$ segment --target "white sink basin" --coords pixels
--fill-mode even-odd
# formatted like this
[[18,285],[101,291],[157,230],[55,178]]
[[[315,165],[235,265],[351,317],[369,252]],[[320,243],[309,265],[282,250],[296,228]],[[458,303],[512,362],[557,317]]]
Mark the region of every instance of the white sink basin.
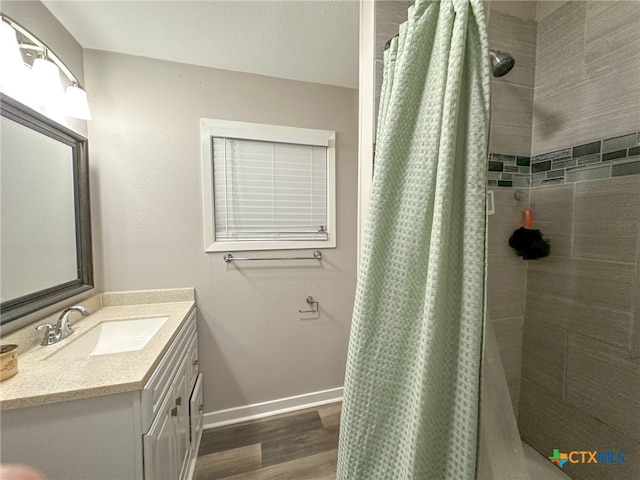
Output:
[[141,350],[153,337],[169,317],[153,317],[151,318],[143,318],[102,322],[77,338],[71,337],[61,341],[72,340],[59,351],[48,357],[48,359],[79,359],[88,357]]

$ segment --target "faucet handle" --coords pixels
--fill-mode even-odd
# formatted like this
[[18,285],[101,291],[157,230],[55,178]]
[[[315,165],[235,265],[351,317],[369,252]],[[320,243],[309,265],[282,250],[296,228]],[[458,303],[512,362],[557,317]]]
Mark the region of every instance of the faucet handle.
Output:
[[46,323],[47,324],[42,324],[36,327],[36,330],[40,331],[41,330],[46,329],[44,337],[41,345],[46,346],[52,344],[56,334],[55,331],[56,329],[54,325]]

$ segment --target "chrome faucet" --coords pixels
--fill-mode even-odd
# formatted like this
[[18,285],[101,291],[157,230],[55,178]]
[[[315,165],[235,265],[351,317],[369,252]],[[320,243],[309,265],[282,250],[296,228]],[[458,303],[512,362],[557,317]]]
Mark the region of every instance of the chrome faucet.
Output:
[[41,345],[45,346],[54,344],[67,337],[73,334],[74,332],[69,323],[68,318],[71,312],[76,311],[80,313],[85,317],[91,313],[83,306],[78,305],[65,308],[61,313],[55,325],[49,324],[42,324],[35,328],[38,330],[45,330],[45,335],[41,344]]

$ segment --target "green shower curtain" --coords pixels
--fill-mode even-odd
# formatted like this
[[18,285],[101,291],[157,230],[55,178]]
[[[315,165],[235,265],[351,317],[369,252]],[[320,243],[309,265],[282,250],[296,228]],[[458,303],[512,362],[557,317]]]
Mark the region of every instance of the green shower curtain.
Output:
[[480,366],[484,310],[486,161],[490,103],[489,98],[490,76],[485,18],[482,0],[417,0],[385,56],[384,76],[378,122],[375,169],[370,211],[362,248],[347,365],[338,457],[338,480],[470,480],[474,478],[478,437]]

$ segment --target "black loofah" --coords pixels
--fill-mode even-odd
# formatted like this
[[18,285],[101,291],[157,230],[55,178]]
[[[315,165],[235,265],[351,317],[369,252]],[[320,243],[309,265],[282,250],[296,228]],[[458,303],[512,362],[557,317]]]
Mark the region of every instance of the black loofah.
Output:
[[550,254],[550,245],[543,237],[540,231],[528,229],[522,227],[516,230],[515,230],[509,240],[509,246],[515,249],[518,256],[522,257],[526,260],[533,260],[545,257]]

